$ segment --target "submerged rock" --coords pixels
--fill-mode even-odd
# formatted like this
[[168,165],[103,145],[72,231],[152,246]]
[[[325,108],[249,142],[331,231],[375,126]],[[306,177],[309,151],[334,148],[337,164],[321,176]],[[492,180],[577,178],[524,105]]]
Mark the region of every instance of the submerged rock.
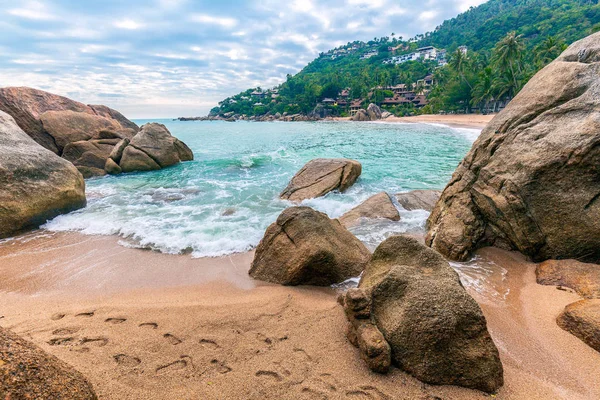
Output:
[[416,190],[405,193],[399,193],[395,195],[397,201],[404,209],[409,211],[416,210],[423,210],[431,212],[435,206],[436,203],[440,197],[442,191],[434,190]]
[[282,199],[299,202],[306,199],[320,197],[334,190],[338,190],[343,192],[353,185],[360,175],[362,170],[361,164],[357,161],[348,159],[327,159],[322,158],[309,161],[292,179],[288,185],[279,196]]
[[489,245],[518,250],[536,260],[573,258],[593,262],[600,259],[600,82],[600,32],[573,44],[555,60],[535,75],[503,111],[498,114],[485,128],[457,169],[428,220],[427,244],[451,259],[464,260],[477,248]]
[[369,198],[359,205],[342,215],[339,219],[342,224],[347,227],[351,227],[359,224],[360,220],[364,218],[369,219],[388,219],[394,221],[400,221],[400,214],[391,200],[390,196],[384,191]]
[[595,264],[583,263],[576,260],[547,260],[536,267],[536,279],[538,284],[562,286],[575,290],[578,294],[587,299],[600,298],[600,265]]
[[91,384],[87,381],[83,375],[65,363],[15,334],[3,328],[0,328],[0,395],[2,399],[58,399],[91,400],[97,399]]
[[585,343],[600,353],[600,299],[592,299],[590,300],[582,300],[568,305],[557,319],[557,324],[563,329],[579,338]]
[[[359,282],[359,293],[347,292],[341,300],[351,323],[349,338],[360,335],[359,328],[369,323],[377,328],[390,346],[392,362],[421,381],[432,384],[462,386],[493,393],[503,385],[503,370],[498,351],[488,332],[485,318],[477,303],[468,294],[460,282],[458,275],[440,254],[422,245],[415,239],[402,236],[394,236],[381,243],[374,253]],[[375,359],[368,354],[363,354],[363,358]],[[368,337],[377,337],[371,332]]]
[[283,211],[274,223],[269,226],[257,248],[249,273],[253,278],[285,285],[310,285],[327,286],[360,275],[370,257],[368,249],[336,220],[329,219],[327,215],[307,207],[292,207]]
[[0,238],[6,237],[16,232],[27,229],[36,228],[50,219],[60,214],[69,212],[82,207],[86,206],[85,189],[85,184],[82,176],[72,164],[39,145],[35,141],[19,128],[13,118],[0,110]]

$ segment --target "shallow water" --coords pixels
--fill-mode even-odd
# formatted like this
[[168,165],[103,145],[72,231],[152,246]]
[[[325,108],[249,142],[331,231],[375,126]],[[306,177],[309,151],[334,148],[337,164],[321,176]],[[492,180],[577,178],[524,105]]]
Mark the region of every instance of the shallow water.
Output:
[[[312,123],[188,122],[160,120],[176,136],[188,144],[195,154],[195,159],[160,171],[109,176],[87,181],[88,206],[84,209],[58,217],[46,224],[45,228],[54,231],[79,231],[86,234],[120,235],[122,245],[149,248],[167,253],[191,253],[194,257],[217,256],[250,250],[258,244],[266,228],[282,210],[293,204],[279,199],[278,195],[294,174],[306,162],[317,157],[346,157],[361,161],[364,171],[355,185],[345,193],[331,193],[321,198],[308,200],[302,203],[327,213],[331,218],[338,217],[373,194],[383,191],[395,193],[417,189],[442,189],[480,131],[429,124],[409,124],[329,122]],[[417,231],[424,226],[427,213],[421,210],[407,211],[401,209],[402,220],[398,222],[377,221],[355,228],[353,232],[371,248],[393,233]]]

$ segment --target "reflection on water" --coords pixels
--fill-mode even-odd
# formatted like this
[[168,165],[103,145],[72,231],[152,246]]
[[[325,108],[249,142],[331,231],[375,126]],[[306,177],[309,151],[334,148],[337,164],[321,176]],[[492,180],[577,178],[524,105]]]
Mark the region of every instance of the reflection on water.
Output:
[[480,296],[482,300],[489,300],[493,302],[506,300],[510,290],[507,280],[507,270],[494,262],[478,255],[466,262],[450,262],[450,264],[457,272],[464,287],[472,294],[476,294]]

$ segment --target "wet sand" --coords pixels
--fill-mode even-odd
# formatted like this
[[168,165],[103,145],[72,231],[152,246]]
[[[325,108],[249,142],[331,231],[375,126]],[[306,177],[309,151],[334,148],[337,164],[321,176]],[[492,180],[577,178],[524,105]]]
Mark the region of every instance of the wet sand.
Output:
[[[460,128],[483,129],[487,124],[496,114],[485,115],[475,114],[450,114],[446,115],[434,114],[426,114],[428,115],[423,115],[407,117],[399,117],[391,116],[381,121],[383,122],[394,123],[433,123],[442,124],[454,127]],[[350,117],[346,117],[342,118],[334,118],[334,120],[343,121],[349,121]]]
[[[346,321],[333,288],[285,287],[252,281],[247,274],[253,253],[210,259],[193,259],[187,255],[174,256],[120,246],[114,237],[86,236],[74,233],[42,234],[38,232],[0,243],[0,325],[7,327],[72,365],[89,379],[101,399],[398,399],[484,399],[490,396],[467,388],[427,386],[397,369],[384,376],[370,372],[345,337]],[[500,399],[600,399],[600,354],[559,328],[554,320],[565,305],[578,299],[577,294],[535,284],[534,265],[527,262],[519,254],[484,248],[477,263],[460,266],[468,290],[482,306],[492,336],[500,350],[505,370],[505,385],[495,397]]]

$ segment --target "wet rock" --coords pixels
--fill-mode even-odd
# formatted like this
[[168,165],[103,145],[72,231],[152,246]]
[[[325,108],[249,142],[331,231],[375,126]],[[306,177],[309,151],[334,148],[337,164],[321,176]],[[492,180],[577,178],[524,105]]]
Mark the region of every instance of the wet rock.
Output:
[[44,399],[55,400],[62,399],[85,400],[93,400],[97,399],[91,384],[86,380],[84,376],[70,366],[4,328],[0,328],[0,393],[3,399]]
[[155,162],[150,156],[143,151],[129,145],[124,149],[121,160],[119,165],[123,172],[148,171],[161,169],[160,165]]
[[174,142],[173,142],[178,155],[180,161],[192,161],[194,157],[193,158],[193,153],[191,149],[183,142],[176,138],[174,138]]
[[105,164],[104,169],[108,174],[115,175],[122,173],[122,169],[121,168],[112,158],[108,158]]
[[129,146],[145,152],[149,156],[162,168],[176,164],[180,161],[178,149],[175,146],[175,139],[164,125],[156,123],[150,123],[143,126],[138,134],[131,139]]
[[[488,332],[485,318],[476,302],[470,297],[461,284],[457,274],[440,254],[422,245],[412,238],[401,236],[394,236],[383,242],[375,251],[360,280],[358,293],[348,292],[342,300],[351,326],[349,337],[355,335],[358,343],[360,327],[371,323],[383,336],[391,349],[391,362],[425,383],[445,385],[456,385],[494,393],[503,383],[503,370],[498,351]],[[370,328],[369,337],[377,337],[377,333]],[[366,318],[367,311],[371,314]]]
[[230,207],[222,211],[221,215],[224,216],[231,216],[235,214],[237,209]]
[[339,219],[342,224],[347,227],[351,227],[360,223],[361,219],[386,219],[394,221],[400,221],[400,215],[394,204],[393,204],[389,195],[384,192],[382,192],[371,197],[356,207],[342,215]]
[[595,350],[600,352],[600,299],[593,299],[591,300],[582,300],[568,305],[557,319],[557,323],[561,328],[574,335],[580,339]]
[[338,190],[343,192],[353,185],[360,175],[362,170],[361,164],[357,161],[348,159],[327,159],[322,158],[309,161],[292,179],[288,185],[279,196],[282,199],[299,202],[306,199],[320,197],[334,190]]
[[441,191],[433,190],[416,190],[405,193],[399,193],[395,195],[398,202],[403,208],[409,211],[421,209],[427,211],[432,211],[441,194]]
[[465,260],[475,249],[490,245],[518,250],[538,261],[569,258],[593,262],[600,260],[600,182],[598,168],[600,161],[600,33],[596,33],[573,44],[559,57],[535,75],[503,111],[498,114],[485,128],[457,169],[428,220],[427,244],[451,259]]
[[363,270],[370,257],[370,253],[365,246],[336,220],[331,220],[324,214],[307,207],[292,207],[283,211],[274,223],[269,226],[257,248],[249,273],[253,278],[285,285],[311,285],[326,286],[358,276]]
[[576,260],[548,260],[539,264],[536,269],[537,284],[563,286],[575,290],[578,294],[587,299],[600,298],[600,265],[595,264],[583,263]]
[[116,164],[120,163],[124,149],[129,145],[130,141],[129,139],[122,139],[114,146],[109,155],[109,156]]
[[41,146],[19,128],[13,118],[0,110],[0,239],[22,230],[36,228],[50,219],[60,214],[69,212],[85,206],[85,184],[82,176],[72,164]]

